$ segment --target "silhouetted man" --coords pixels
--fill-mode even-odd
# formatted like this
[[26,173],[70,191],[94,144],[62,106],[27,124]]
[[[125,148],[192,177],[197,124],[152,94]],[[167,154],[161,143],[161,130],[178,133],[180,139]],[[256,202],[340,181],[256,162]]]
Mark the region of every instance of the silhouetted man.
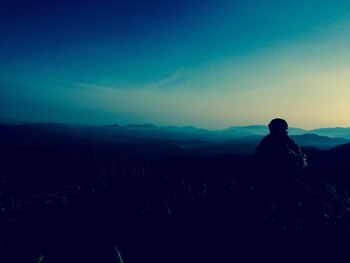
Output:
[[307,165],[306,160],[306,155],[302,153],[300,148],[288,135],[288,125],[285,120],[277,118],[272,120],[268,126],[270,131],[270,134],[264,137],[256,149],[254,158],[257,170],[255,171],[263,174],[262,180],[271,181],[278,184],[292,180],[305,169]]

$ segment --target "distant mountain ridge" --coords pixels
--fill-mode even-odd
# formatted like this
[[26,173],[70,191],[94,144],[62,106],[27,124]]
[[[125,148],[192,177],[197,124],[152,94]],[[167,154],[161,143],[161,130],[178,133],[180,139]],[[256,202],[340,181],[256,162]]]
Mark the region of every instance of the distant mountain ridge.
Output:
[[[264,125],[249,125],[247,126],[233,126],[225,129],[222,131],[228,132],[236,136],[238,136],[245,135],[243,136],[252,135],[265,135],[269,133],[268,128],[268,126]],[[290,127],[288,130],[290,135],[300,135],[308,133],[310,131],[305,130],[305,129]]]
[[316,129],[312,130],[313,133],[325,136],[332,137],[338,137],[350,139],[350,127],[337,127],[333,128],[324,128]]
[[[0,133],[7,130],[6,134],[12,133],[23,134],[27,137],[29,133],[34,137],[38,138],[42,131],[46,137],[54,133],[61,134],[65,136],[72,136],[72,138],[95,139],[102,140],[107,142],[128,143],[162,142],[171,145],[175,145],[181,148],[193,148],[212,147],[212,145],[221,145],[217,150],[222,149],[226,152],[235,152],[252,153],[252,151],[263,137],[268,134],[268,127],[264,125],[234,126],[221,130],[211,130],[189,126],[180,127],[176,126],[158,126],[151,124],[137,124],[123,125],[117,124],[97,126],[70,126],[58,123],[31,123],[19,125],[0,125]],[[290,127],[289,134],[301,147],[315,147],[321,149],[329,149],[350,142],[350,136],[346,136],[348,129],[350,135],[350,128],[328,128],[313,130],[307,130]],[[345,135],[342,137],[333,136],[338,134]]]
[[[231,126],[227,128],[223,129],[215,130],[197,127],[188,125],[189,126],[162,125],[158,126],[151,123],[139,124],[132,124],[122,125],[117,123],[101,126],[95,125],[77,126],[79,125],[71,126],[66,124],[60,123],[55,123],[36,122],[32,123],[28,123],[12,125],[7,123],[0,124],[2,125],[13,126],[21,126],[34,128],[47,129],[61,129],[78,128],[78,129],[86,127],[114,127],[140,129],[149,128],[165,130],[176,130],[197,131],[213,133],[229,133],[235,137],[238,135],[244,134],[244,136],[255,135],[264,135],[268,133],[268,125],[257,125],[235,126]],[[350,139],[350,127],[345,127],[323,128],[313,129],[309,130],[295,127],[289,127],[288,131],[290,135],[315,134],[322,136],[333,137],[346,138]]]

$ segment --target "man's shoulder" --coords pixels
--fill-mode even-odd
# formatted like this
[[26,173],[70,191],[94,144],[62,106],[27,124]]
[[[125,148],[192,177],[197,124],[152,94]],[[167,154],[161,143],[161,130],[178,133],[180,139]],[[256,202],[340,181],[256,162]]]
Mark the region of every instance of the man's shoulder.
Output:
[[296,151],[300,151],[300,147],[299,146],[292,138],[288,137],[288,144],[292,149],[292,150]]

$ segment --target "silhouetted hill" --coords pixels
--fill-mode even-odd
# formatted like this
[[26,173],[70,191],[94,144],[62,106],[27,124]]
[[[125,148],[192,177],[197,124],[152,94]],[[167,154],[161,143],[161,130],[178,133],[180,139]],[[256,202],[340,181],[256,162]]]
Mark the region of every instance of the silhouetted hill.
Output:
[[349,177],[349,180],[350,181],[349,173],[345,174],[350,171],[349,159],[350,155],[350,143],[348,143],[336,147],[327,151],[324,152],[324,157],[321,163],[321,165],[327,165],[332,166],[331,168],[335,170],[344,170],[344,175],[346,174],[347,177]]
[[[350,190],[349,169],[350,143],[328,150],[320,150],[310,147],[303,149],[308,155],[310,167],[306,172],[285,184],[268,181],[262,184],[267,177],[262,170],[256,170],[251,155],[231,154],[235,152],[252,153],[257,144],[247,142],[255,141],[262,136],[251,136],[222,143],[210,143],[199,140],[176,140],[126,134],[132,130],[144,130],[144,128],[110,127],[85,127],[53,130],[27,126],[6,126],[0,126],[0,262],[30,262],[42,256],[46,262],[115,262],[116,256],[120,254],[125,262],[233,262],[242,257],[248,261],[257,262],[266,256],[291,255],[301,261],[304,257],[305,247],[312,259],[326,251],[332,252],[332,256],[347,253],[350,242]],[[313,135],[295,136],[300,140],[333,143],[336,139]],[[332,246],[340,249],[335,254]],[[122,129],[123,133],[111,132]],[[279,182],[284,180],[283,173]],[[240,140],[247,144],[239,144]]]
[[315,134],[306,134],[302,135],[296,136],[291,136],[294,141],[298,144],[305,147],[312,146],[317,147],[321,149],[329,149],[335,147],[339,145],[344,144],[349,142],[349,140],[341,138],[331,138],[326,136],[322,136]]
[[17,125],[20,127],[35,129],[38,129],[52,131],[68,131],[72,129],[68,126],[64,124],[60,123],[29,123],[27,124]]
[[331,153],[337,155],[345,155],[350,154],[350,143],[348,143],[335,147],[329,151]]
[[0,125],[0,146],[4,147],[6,146],[11,147],[15,146],[19,147],[31,145],[35,146],[39,146],[43,144],[64,143],[73,141],[77,139],[74,134],[74,129],[64,125],[48,124],[50,125],[40,124],[31,124],[29,125]]

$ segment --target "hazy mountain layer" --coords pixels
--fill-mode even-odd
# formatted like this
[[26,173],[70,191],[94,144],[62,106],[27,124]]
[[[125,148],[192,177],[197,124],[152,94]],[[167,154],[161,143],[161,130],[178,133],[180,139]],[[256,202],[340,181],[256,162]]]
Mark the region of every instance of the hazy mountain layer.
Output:
[[[125,126],[121,126],[117,124],[101,126],[87,126],[71,127],[61,124],[47,123],[35,123],[15,126],[3,125],[0,128],[2,133],[7,133],[14,137],[24,134],[22,141],[29,136],[36,137],[35,140],[45,139],[45,136],[52,137],[52,134],[60,134],[64,137],[86,139],[94,139],[119,143],[165,143],[182,148],[201,148],[215,145],[227,149],[229,144],[231,148],[230,152],[251,153],[253,148],[251,145],[256,145],[268,132],[267,127],[262,125],[232,127],[222,130],[211,130],[201,129],[190,126],[183,127],[169,126],[162,126],[158,127],[151,124],[139,125],[134,124]],[[307,147],[316,147],[322,149],[329,149],[345,143],[350,142],[350,136],[346,135],[349,129],[345,128],[332,128],[313,130],[307,130],[296,128],[289,128],[289,134],[300,146]],[[41,134],[41,136],[35,136],[35,134]],[[232,149],[236,146],[238,150]],[[339,134],[339,137],[334,136]]]

